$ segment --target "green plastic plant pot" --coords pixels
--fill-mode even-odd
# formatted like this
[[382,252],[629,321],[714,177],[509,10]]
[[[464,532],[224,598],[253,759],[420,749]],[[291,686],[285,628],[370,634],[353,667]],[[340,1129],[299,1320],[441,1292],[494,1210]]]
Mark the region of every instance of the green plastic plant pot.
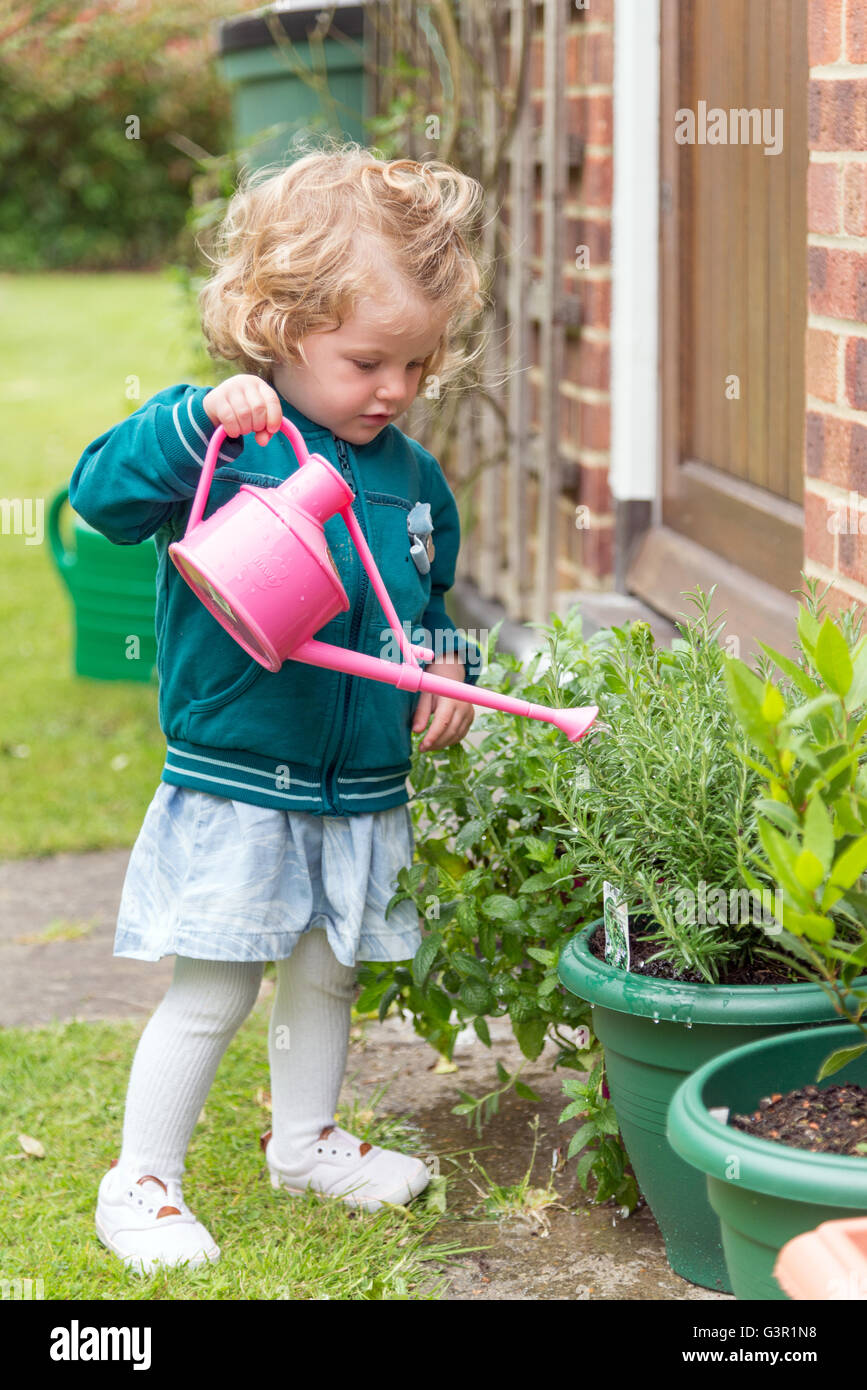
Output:
[[831,1025],[836,1019],[832,1003],[819,985],[808,983],[753,986],[717,986],[681,983],[649,978],[608,965],[591,954],[588,943],[602,919],[598,919],[573,936],[559,957],[558,976],[566,989],[593,1005],[594,1031],[604,1049],[607,1083],[625,1146],[640,1189],[660,1228],[672,1270],[688,1281],[710,1289],[731,1292],[720,1233],[719,1220],[708,1199],[705,1177],[678,1156],[666,1136],[666,1115],[674,1092],[687,1076],[719,1054],[770,1035],[816,1025]]
[[865,1041],[859,1028],[845,1024],[827,1028],[809,1029],[753,1041],[708,1061],[678,1087],[669,1108],[668,1134],[671,1145],[684,1161],[705,1177],[710,1204],[718,1215],[732,1290],[739,1299],[790,1301],[772,1274],[780,1250],[789,1240],[828,1221],[839,1220],[867,1211],[867,1159],[855,1156],[815,1153],[745,1134],[709,1113],[710,1109],[725,1106],[733,1113],[751,1113],[765,1094],[795,1090],[812,1083],[822,1088],[851,1082],[867,1087],[867,1052],[819,1084],[815,1078],[826,1055],[839,1048]]

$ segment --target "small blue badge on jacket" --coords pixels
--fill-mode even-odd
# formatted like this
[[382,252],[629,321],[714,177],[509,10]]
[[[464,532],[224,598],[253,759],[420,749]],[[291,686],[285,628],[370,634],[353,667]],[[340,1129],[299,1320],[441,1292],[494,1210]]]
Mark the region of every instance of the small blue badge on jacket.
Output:
[[410,553],[420,574],[427,574],[435,555],[435,550],[432,539],[433,527],[430,504],[418,502],[409,513],[407,521],[408,532],[412,541]]

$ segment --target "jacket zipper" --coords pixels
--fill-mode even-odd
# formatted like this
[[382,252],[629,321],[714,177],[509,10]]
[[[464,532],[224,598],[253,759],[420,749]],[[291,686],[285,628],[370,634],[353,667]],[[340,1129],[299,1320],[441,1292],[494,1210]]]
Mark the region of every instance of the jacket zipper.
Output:
[[[337,803],[336,782],[336,770],[341,759],[348,718],[348,711],[351,694],[351,677],[342,674],[339,679],[344,682],[344,694],[340,735],[337,754],[326,774],[326,797],[330,799],[330,804],[336,808]],[[333,435],[340,466],[346,480],[356,494],[357,507],[353,505],[364,538],[369,542],[360,502],[360,492],[353,474],[345,442]],[[348,646],[351,651],[356,650],[369,581],[365,567],[361,566],[361,583],[358,597],[352,616]]]

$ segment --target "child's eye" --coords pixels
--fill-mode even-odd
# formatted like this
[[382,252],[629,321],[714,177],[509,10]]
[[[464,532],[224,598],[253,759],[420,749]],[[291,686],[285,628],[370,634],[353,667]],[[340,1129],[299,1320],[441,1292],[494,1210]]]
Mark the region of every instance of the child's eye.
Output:
[[[353,360],[353,364],[357,366],[360,370],[367,371],[374,369],[378,364],[374,362],[365,362],[357,360]],[[423,361],[409,363],[408,369],[414,369],[423,367]]]

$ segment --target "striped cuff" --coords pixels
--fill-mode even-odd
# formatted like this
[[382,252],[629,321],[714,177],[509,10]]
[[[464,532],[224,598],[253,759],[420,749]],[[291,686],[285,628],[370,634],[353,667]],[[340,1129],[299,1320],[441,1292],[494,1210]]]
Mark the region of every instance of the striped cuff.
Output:
[[[212,388],[193,388],[172,407],[163,406],[158,409],[156,417],[156,431],[159,444],[168,465],[181,482],[195,489],[197,485],[206,450],[216,427],[203,409],[203,400]],[[244,448],[244,437],[233,439],[226,438],[220,448],[216,465],[235,462]]]

